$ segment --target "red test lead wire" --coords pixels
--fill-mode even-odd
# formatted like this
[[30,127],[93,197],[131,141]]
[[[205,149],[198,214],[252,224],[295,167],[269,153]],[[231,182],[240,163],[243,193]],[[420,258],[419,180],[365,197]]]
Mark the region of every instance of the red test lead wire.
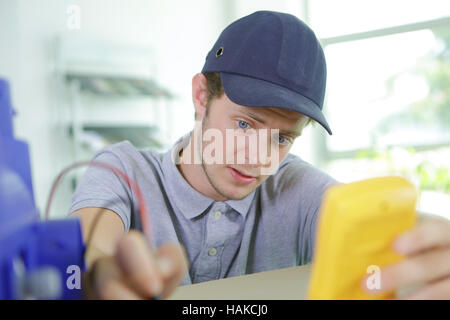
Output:
[[[77,162],[63,169],[54,181],[51,190],[47,203],[45,213],[45,220],[48,220],[51,206],[55,193],[59,184],[63,177],[69,172],[74,169],[85,166],[94,166],[102,168],[109,170],[118,176],[128,184],[132,190],[136,195],[138,202],[138,206],[139,212],[144,234],[150,247],[153,248],[153,239],[151,229],[150,221],[148,215],[148,208],[142,193],[137,183],[132,179],[127,176],[124,172],[117,168],[107,163],[96,161],[80,161],[82,162]],[[95,222],[91,230],[91,235],[87,238],[90,239],[91,238],[96,225]],[[87,241],[87,245],[90,243]]]

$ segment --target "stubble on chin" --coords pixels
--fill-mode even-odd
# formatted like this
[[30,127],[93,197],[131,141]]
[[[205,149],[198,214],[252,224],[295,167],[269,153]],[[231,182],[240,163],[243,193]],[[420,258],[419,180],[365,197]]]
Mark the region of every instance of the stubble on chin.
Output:
[[[202,163],[202,169],[210,184],[213,188],[218,194],[226,199],[226,200],[223,201],[230,200],[241,200],[245,198],[251,193],[252,193],[254,189],[248,190],[243,194],[238,195],[234,194],[228,193],[217,185],[214,180],[215,180],[213,176],[209,174],[208,169],[205,167],[208,166],[204,163]],[[238,187],[236,187],[232,189],[238,189]]]

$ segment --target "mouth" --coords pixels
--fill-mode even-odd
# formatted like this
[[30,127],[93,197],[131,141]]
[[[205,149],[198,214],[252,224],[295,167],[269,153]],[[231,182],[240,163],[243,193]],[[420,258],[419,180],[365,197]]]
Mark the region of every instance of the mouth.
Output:
[[231,175],[234,179],[236,181],[242,184],[248,184],[255,181],[256,179],[256,177],[249,175],[243,172],[230,167],[226,168],[228,169]]

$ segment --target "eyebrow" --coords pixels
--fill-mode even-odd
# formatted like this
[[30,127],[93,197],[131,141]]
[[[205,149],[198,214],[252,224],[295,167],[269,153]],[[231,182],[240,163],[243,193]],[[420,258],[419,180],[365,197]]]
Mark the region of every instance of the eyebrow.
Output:
[[302,135],[300,134],[302,133],[296,132],[298,131],[284,130],[280,130],[280,133],[284,134],[288,134],[296,138]]
[[[262,119],[253,113],[246,110],[239,110],[243,113],[255,120],[263,124],[266,124],[266,120]],[[298,131],[286,130],[281,130],[280,128],[280,133],[283,134],[287,134],[296,137],[301,136],[301,133],[297,132]]]
[[266,122],[265,120],[260,118],[256,115],[253,113],[246,110],[241,110],[241,112],[252,118],[257,121],[263,124],[267,123]]

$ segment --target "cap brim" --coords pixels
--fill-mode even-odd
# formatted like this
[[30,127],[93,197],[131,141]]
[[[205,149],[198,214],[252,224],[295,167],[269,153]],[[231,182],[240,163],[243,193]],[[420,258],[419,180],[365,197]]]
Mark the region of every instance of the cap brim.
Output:
[[294,91],[267,81],[236,74],[220,72],[223,87],[226,94],[230,100],[239,105],[254,107],[272,107],[286,109],[298,112],[311,118],[323,126],[331,136],[332,132],[321,110],[316,103],[304,96]]

